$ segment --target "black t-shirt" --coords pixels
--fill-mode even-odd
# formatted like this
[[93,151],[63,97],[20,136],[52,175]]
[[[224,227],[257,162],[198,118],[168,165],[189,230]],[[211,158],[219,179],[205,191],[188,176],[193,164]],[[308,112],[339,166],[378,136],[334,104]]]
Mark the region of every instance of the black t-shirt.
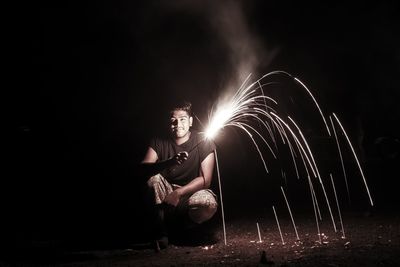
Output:
[[208,155],[214,151],[216,145],[211,141],[205,139],[203,135],[195,131],[192,131],[188,141],[178,146],[172,138],[155,138],[151,140],[150,147],[154,149],[158,157],[158,161],[164,161],[183,151],[190,152],[188,158],[184,163],[165,170],[161,172],[161,175],[171,183],[182,185],[186,185],[195,178],[199,176],[200,172],[201,163]]

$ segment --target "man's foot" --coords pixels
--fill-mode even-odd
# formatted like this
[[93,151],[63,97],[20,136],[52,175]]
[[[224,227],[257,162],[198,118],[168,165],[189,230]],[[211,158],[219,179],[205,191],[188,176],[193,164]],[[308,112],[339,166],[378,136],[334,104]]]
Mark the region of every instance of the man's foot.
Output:
[[168,247],[169,241],[167,236],[164,236],[154,241],[155,249],[157,251],[161,251],[159,250],[166,249]]

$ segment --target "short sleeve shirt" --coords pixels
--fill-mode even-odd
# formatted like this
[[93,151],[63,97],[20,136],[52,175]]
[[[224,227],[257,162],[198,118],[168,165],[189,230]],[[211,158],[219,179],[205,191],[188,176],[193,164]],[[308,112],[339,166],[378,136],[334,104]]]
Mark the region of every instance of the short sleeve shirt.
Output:
[[195,131],[192,131],[188,141],[178,146],[172,138],[155,138],[151,140],[150,147],[154,149],[158,157],[158,161],[164,161],[183,151],[190,152],[187,160],[181,164],[165,170],[161,172],[161,175],[171,183],[183,186],[187,184],[200,175],[200,169],[202,161],[210,154],[214,152],[215,145],[212,141],[205,139],[203,135]]

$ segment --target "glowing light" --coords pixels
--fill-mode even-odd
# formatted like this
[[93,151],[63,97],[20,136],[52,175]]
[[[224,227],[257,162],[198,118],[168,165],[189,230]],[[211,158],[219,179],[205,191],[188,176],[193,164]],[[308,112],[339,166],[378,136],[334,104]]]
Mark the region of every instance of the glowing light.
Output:
[[233,108],[230,106],[220,108],[213,118],[205,132],[205,136],[209,139],[213,139],[219,131],[220,129],[224,127],[233,116],[235,112]]

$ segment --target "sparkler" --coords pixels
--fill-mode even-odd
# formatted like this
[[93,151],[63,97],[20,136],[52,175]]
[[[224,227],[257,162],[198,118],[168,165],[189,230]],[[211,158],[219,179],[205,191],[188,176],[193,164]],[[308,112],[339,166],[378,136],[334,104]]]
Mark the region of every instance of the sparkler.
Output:
[[[299,88],[304,90],[306,96],[310,98],[318,113],[322,123],[328,134],[328,138],[332,137],[330,129],[326,121],[325,116],[316,99],[309,88],[299,79],[284,71],[274,71],[264,75],[259,79],[250,84],[250,74],[245,80],[238,90],[234,93],[232,97],[223,103],[219,103],[217,107],[210,112],[209,123],[203,132],[204,138],[194,147],[189,152],[193,151],[202,141],[215,139],[219,132],[226,127],[234,127],[239,129],[245,133],[251,140],[256,149],[267,174],[269,172],[265,158],[265,154],[269,153],[274,159],[278,159],[277,155],[281,152],[278,145],[278,140],[289,148],[292,162],[298,178],[300,177],[299,167],[302,165],[307,175],[307,179],[311,193],[311,197],[317,224],[319,238],[320,233],[317,215],[322,219],[317,199],[311,179],[311,175],[318,180],[321,187],[327,204],[335,232],[336,232],[336,227],[327,195],[314,154],[299,125],[294,118],[288,114],[281,114],[279,111],[281,107],[276,99],[265,94],[264,91],[269,85],[276,84],[268,80],[276,75],[282,75],[290,79]],[[373,203],[366,180],[357,156],[345,131],[337,116],[333,112],[333,116],[346,138],[347,142],[351,149],[361,175],[370,200],[371,206]],[[218,178],[220,189],[221,205],[224,233],[224,239],[226,245],[226,235],[222,196],[219,169],[218,170]],[[331,117],[329,116],[336,140],[338,142],[335,128]],[[298,167],[297,161],[303,163]],[[287,204],[290,214],[292,212]],[[347,179],[345,176],[347,189]],[[298,240],[297,230],[296,235]]]

